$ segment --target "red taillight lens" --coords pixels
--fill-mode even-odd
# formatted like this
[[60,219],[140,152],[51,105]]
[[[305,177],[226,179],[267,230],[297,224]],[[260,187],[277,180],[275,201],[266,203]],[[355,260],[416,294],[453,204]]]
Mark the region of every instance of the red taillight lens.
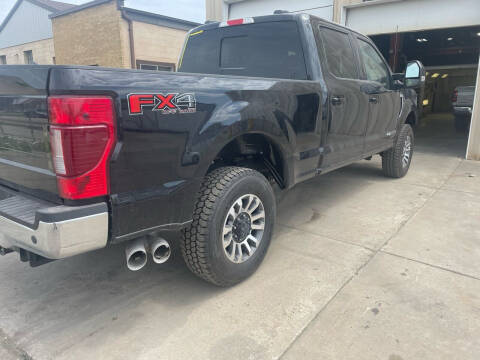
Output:
[[458,97],[458,92],[456,89],[453,93],[452,98],[452,102],[456,102]]
[[52,144],[54,147],[54,167],[57,174],[69,177],[78,176],[92,169],[96,166],[108,143],[109,139],[109,135],[108,128],[102,124],[98,126],[77,127],[51,126],[50,130],[53,138]]
[[113,100],[108,97],[57,96],[49,98],[50,136],[54,168],[61,197],[69,199],[83,199],[106,195],[109,193],[109,158],[115,144],[115,134]]

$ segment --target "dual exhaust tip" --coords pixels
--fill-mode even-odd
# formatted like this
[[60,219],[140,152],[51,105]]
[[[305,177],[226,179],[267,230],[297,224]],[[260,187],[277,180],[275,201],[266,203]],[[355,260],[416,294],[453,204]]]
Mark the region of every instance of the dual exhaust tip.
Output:
[[147,263],[148,258],[147,251],[151,254],[153,261],[158,264],[163,264],[170,258],[171,252],[170,244],[164,238],[156,238],[150,242],[143,238],[138,239],[130,242],[126,247],[126,257],[128,270],[137,271],[143,268]]

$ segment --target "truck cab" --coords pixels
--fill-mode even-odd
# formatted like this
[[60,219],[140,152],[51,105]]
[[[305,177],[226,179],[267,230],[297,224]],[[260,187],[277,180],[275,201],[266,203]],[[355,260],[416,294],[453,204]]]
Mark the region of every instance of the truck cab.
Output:
[[403,78],[406,74],[393,74],[375,44],[366,36],[347,28],[313,16],[302,14],[281,14],[276,15],[234,20],[202,26],[191,31],[187,38],[179,65],[179,72],[186,72],[296,80],[302,83],[305,95],[297,96],[297,105],[302,108],[295,124],[297,140],[296,152],[301,160],[295,166],[295,174],[292,184],[320,173],[324,173],[382,151],[393,144],[401,118],[413,127],[418,123],[418,105],[415,92],[408,90],[421,87],[425,72],[420,62],[409,63],[410,69],[416,68],[415,78],[407,85]]

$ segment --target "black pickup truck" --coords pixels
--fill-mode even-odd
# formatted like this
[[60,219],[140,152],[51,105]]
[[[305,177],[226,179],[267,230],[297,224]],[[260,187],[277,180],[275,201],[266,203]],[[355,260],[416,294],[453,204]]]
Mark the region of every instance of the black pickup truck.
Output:
[[180,249],[188,267],[198,276],[219,286],[233,285],[251,275],[261,263],[269,247],[276,216],[276,191],[286,190],[303,181],[376,154],[381,154],[384,174],[398,179],[406,174],[412,157],[414,136],[412,128],[418,121],[417,96],[413,88],[422,87],[425,71],[419,62],[410,62],[404,74],[394,74],[369,38],[341,26],[304,14],[282,14],[206,24],[191,31],[187,37],[177,73],[143,71],[74,66],[0,66],[0,253],[19,252],[21,261],[28,261],[32,266],[120,243],[125,242],[128,268],[136,271],[144,266],[150,253],[156,263],[166,262],[171,252],[165,231],[182,231]]

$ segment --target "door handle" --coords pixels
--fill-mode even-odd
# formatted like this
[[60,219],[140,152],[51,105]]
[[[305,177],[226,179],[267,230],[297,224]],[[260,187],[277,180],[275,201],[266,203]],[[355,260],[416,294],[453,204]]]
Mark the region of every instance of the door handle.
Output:
[[378,98],[376,97],[370,97],[369,100],[370,103],[377,104],[378,102]]
[[331,99],[332,106],[333,105],[341,105],[344,101],[344,96],[339,95],[337,96],[333,96]]

